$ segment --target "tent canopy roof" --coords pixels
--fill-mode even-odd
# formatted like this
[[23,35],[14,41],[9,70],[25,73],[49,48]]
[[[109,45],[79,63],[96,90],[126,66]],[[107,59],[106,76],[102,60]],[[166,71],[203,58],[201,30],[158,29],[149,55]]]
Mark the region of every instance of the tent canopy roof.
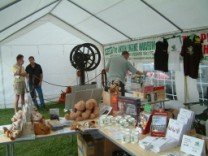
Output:
[[[62,33],[64,36],[64,31],[66,30],[78,36],[81,34],[90,40],[102,45],[113,43],[145,38],[152,36],[177,33],[195,30],[202,30],[208,28],[208,8],[207,10],[208,0],[173,0],[114,0],[34,0],[0,0],[0,21],[2,21],[0,25],[0,43],[6,43],[9,39],[11,40],[15,38],[14,36],[19,37],[26,28],[30,31],[35,27],[40,27],[40,28],[33,31],[41,30],[40,23],[51,25],[48,22],[56,23],[52,27],[57,26],[64,29]],[[54,37],[59,38],[61,34],[55,33]],[[44,30],[48,35],[53,33],[47,30]],[[42,40],[46,37],[40,36]],[[70,31],[69,29],[65,27],[70,27]]]
[[[56,45],[60,46],[69,45],[75,46],[75,45],[83,43],[83,40],[71,34],[50,22],[49,22],[42,24],[24,35],[20,36],[18,39],[10,41],[7,45],[17,45],[22,46],[39,45]],[[50,36],[50,39],[47,37]],[[30,37],[33,36],[32,38]]]

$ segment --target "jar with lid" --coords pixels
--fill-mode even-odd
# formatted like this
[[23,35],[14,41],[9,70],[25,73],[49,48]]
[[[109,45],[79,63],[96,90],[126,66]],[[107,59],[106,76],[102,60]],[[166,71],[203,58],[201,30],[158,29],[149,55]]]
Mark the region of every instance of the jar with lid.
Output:
[[131,115],[126,115],[125,114],[124,119],[129,120],[127,119],[131,118]]
[[117,116],[116,115],[115,120],[116,125],[120,125],[120,120],[123,118],[121,116]]
[[135,127],[136,123],[136,122],[135,118],[131,117],[129,119],[128,117],[128,122],[130,127]]
[[129,126],[129,124],[127,120],[126,119],[122,119],[121,118],[120,123],[121,128],[125,128]]
[[137,131],[132,131],[131,136],[131,142],[132,144],[136,144],[138,142],[139,136],[139,132]]
[[130,131],[126,130],[123,130],[122,133],[122,143],[129,143],[131,138]]
[[107,115],[102,115],[101,117],[100,115],[99,121],[99,125],[102,126],[106,125],[107,119]]
[[112,117],[114,116],[110,115],[106,117],[106,124],[108,125],[112,125],[113,123],[114,118]]

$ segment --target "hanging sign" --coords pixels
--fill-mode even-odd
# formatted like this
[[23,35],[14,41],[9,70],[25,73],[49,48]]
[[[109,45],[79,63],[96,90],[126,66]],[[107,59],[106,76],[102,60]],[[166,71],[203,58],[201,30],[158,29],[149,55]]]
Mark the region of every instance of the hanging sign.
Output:
[[150,41],[131,42],[127,44],[119,44],[111,46],[105,47],[104,50],[105,58],[108,59],[109,59],[111,55],[122,55],[120,54],[124,51],[128,51],[130,55],[130,59],[132,60],[136,60],[151,61],[153,60],[156,43],[156,40],[148,40]]
[[[122,55],[120,54],[124,51],[128,51],[130,55],[130,60],[133,60],[141,62],[153,62],[154,58],[154,54],[156,47],[156,42],[160,39],[158,38],[150,38],[152,39],[145,40],[141,40],[130,42],[119,44],[118,44],[107,46],[104,47],[104,54],[106,61],[113,55]],[[203,32],[198,33],[193,33],[200,36],[203,41],[202,48],[202,50],[204,54],[204,61],[208,62],[208,32]],[[190,33],[188,34],[183,34],[179,35],[180,38],[182,42],[185,37],[189,35],[190,35]]]

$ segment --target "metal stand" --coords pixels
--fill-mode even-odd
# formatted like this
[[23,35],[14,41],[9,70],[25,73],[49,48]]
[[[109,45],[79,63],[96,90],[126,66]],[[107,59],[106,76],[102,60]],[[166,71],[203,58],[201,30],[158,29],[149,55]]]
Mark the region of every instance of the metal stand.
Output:
[[6,144],[6,156],[14,156],[14,144],[12,143],[10,144]]

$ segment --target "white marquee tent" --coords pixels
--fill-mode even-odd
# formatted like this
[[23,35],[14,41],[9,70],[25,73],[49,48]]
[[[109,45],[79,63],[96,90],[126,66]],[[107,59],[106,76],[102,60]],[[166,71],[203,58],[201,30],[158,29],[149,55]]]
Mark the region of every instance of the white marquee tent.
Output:
[[[20,53],[25,56],[25,67],[28,63],[27,58],[31,55],[35,56],[36,62],[42,65],[44,72],[44,80],[57,84],[68,85],[72,85],[77,84],[75,73],[75,69],[70,65],[69,58],[70,51],[75,45],[87,42],[97,45],[102,53],[104,46],[115,43],[132,41],[157,36],[194,31],[208,30],[208,0],[0,0],[0,74],[0,108],[10,107],[12,103],[14,96],[12,85],[12,78],[11,67],[15,62],[16,55]],[[52,86],[47,84],[43,84],[43,88],[45,97],[58,97],[63,88]],[[100,72],[104,64],[104,58],[100,66],[94,71],[89,73],[89,78],[92,78]]]

